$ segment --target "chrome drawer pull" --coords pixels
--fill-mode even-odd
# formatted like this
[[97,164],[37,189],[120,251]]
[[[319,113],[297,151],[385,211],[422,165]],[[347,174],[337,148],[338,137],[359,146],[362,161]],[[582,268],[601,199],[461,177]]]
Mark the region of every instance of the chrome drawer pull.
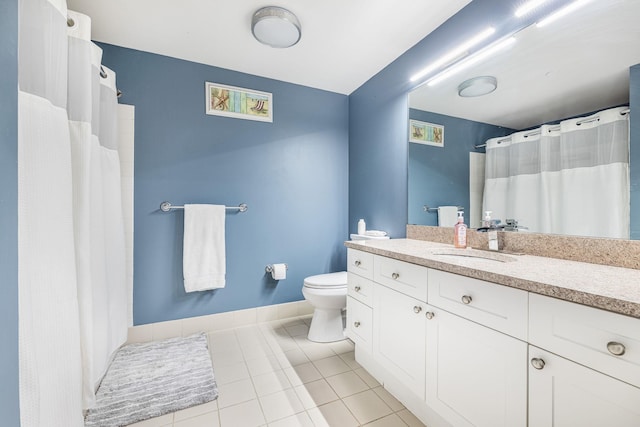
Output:
[[361,261],[359,260],[355,260],[354,264],[355,264],[356,267],[359,267],[361,265]]
[[354,289],[357,293],[358,292],[361,290],[361,287],[359,286],[355,286]]
[[413,310],[414,312],[414,313],[418,314],[422,311],[422,307],[418,306],[414,306]]
[[434,318],[435,314],[436,313],[430,312],[426,312],[425,315],[428,320],[430,320]]
[[610,353],[616,356],[621,356],[625,354],[626,349],[624,345],[620,343],[616,342],[610,342],[607,344],[607,348]]
[[358,328],[360,326],[360,322],[359,321],[355,321],[357,322],[354,322],[354,327]]
[[392,276],[391,274],[392,279],[397,280],[399,278],[399,274],[395,272],[393,274],[392,272]]
[[461,299],[461,300],[463,303],[468,305],[469,304],[472,302],[472,297],[468,295],[463,295]]
[[545,364],[544,360],[540,358],[535,358],[531,359],[531,364],[534,368],[538,370],[542,370],[544,368]]

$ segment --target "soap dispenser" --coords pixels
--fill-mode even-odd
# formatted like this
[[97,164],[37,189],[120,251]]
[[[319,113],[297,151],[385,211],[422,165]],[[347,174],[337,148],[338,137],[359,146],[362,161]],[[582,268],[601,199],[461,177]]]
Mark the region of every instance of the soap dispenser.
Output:
[[458,215],[458,221],[454,227],[454,246],[457,248],[467,248],[467,227],[464,223],[463,212],[459,210]]

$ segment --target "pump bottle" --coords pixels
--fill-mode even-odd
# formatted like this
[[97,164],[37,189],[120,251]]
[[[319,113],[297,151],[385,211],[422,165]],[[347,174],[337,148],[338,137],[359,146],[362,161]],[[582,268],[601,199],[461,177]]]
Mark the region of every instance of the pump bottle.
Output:
[[467,248],[467,227],[464,223],[463,212],[459,210],[458,215],[458,221],[454,227],[454,246],[457,248]]

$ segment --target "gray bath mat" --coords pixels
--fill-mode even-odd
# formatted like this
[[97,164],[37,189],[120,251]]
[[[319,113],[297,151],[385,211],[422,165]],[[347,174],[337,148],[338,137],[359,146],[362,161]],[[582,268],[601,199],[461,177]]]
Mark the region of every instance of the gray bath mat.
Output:
[[217,398],[218,393],[205,335],[199,334],[184,338],[174,338],[156,342],[124,345],[117,353],[98,389],[96,397],[96,406],[88,411],[85,420],[85,427],[116,427],[123,426],[211,401]]

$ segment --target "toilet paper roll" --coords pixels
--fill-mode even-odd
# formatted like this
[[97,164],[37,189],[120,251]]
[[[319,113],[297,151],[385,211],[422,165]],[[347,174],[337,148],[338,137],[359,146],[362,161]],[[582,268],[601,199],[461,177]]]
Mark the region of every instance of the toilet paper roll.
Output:
[[287,268],[286,264],[280,263],[278,264],[273,264],[272,270],[271,273],[273,279],[276,280],[281,280],[286,279],[286,274]]

